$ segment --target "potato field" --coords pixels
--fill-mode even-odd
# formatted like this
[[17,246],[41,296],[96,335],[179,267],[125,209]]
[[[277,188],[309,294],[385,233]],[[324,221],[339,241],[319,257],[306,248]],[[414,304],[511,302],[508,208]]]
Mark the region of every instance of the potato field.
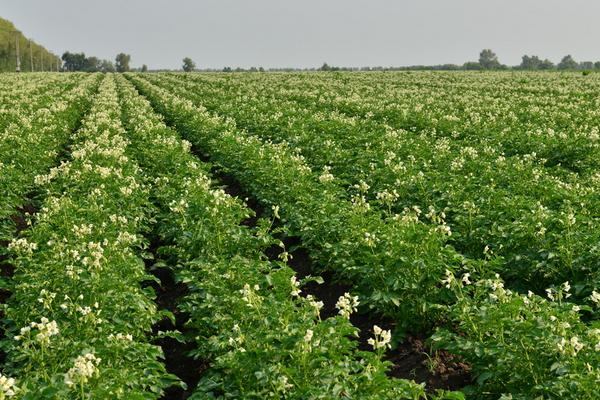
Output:
[[564,72],[166,73],[59,73],[1,74],[0,79],[0,399],[345,399],[350,400],[599,399],[600,390],[600,75]]

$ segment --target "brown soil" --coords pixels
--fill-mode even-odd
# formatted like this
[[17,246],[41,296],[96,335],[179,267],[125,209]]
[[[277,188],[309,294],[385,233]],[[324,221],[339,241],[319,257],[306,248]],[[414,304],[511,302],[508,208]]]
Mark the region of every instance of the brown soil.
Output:
[[[182,342],[173,338],[165,337],[153,340],[153,343],[161,347],[165,357],[165,363],[167,371],[179,377],[186,385],[186,389],[175,386],[167,389],[162,399],[167,400],[180,400],[187,399],[192,393],[198,382],[201,375],[210,366],[206,360],[196,360],[188,354],[196,348],[194,340],[186,340]],[[154,260],[147,260],[146,267],[159,280],[160,284],[154,281],[143,282],[143,286],[149,286],[153,288],[156,294],[155,302],[160,310],[169,310],[175,318],[175,324],[168,318],[164,318],[153,326],[153,334],[157,335],[159,331],[180,331],[186,339],[194,336],[185,325],[189,318],[188,314],[180,311],[177,306],[183,296],[189,293],[187,286],[180,282],[176,282],[172,268],[168,267],[153,268]],[[156,255],[161,243],[155,238],[151,242],[149,251]]]
[[[38,210],[31,202],[27,202],[26,204],[16,209],[16,211],[10,218],[15,228],[14,235],[16,237],[24,230],[28,228],[27,221],[29,217],[36,214]],[[8,246],[9,242],[5,241],[0,241],[0,276],[7,278],[11,278],[14,274],[14,268],[6,251]],[[0,290],[0,304],[5,302],[5,301],[10,295],[10,293],[4,290]]]
[[[171,400],[187,399],[192,393],[201,375],[210,366],[206,360],[196,360],[188,355],[196,347],[193,340],[187,340],[183,343],[173,338],[161,338],[155,340],[154,344],[161,346],[164,352],[167,371],[177,376],[187,385],[186,389],[178,387],[172,387],[168,389],[162,399]],[[154,281],[151,285],[157,294],[156,301],[160,309],[165,309],[171,311],[175,318],[175,325],[171,320],[164,318],[153,327],[154,335],[159,331],[179,330],[186,338],[190,333],[185,325],[189,318],[188,314],[181,312],[177,307],[178,302],[189,292],[187,287],[183,284],[175,281],[172,270],[168,268],[159,268],[152,271],[153,275],[161,280],[160,286]]]
[[[26,204],[21,207],[17,208],[16,212],[10,218],[15,227],[15,238],[24,230],[28,228],[27,219],[38,211],[36,207],[30,202],[26,202]],[[0,276],[4,279],[9,279],[13,277],[14,273],[14,267],[7,252],[9,241],[0,241]],[[10,291],[6,289],[0,289],[0,304],[4,304],[11,295]],[[6,357],[4,351],[0,351],[0,364],[4,364]],[[0,332],[0,339],[4,339],[6,337],[6,333],[3,328]],[[0,310],[0,317],[4,317],[4,312]]]
[[443,350],[437,351],[431,351],[425,343],[424,339],[412,336],[408,336],[405,341],[396,348],[388,352],[386,356],[387,360],[391,361],[393,365],[390,371],[390,375],[398,378],[411,379],[421,383],[422,382],[426,383],[428,390],[438,389],[453,390],[458,390],[470,384],[472,378],[470,373],[471,369],[469,365],[461,361],[455,356]]

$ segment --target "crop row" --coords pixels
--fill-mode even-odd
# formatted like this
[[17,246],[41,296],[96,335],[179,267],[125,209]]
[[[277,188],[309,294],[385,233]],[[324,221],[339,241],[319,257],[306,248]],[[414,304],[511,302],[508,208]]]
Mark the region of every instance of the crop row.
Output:
[[63,88],[68,87],[83,77],[53,75],[49,76],[39,75],[35,77],[25,77],[17,75],[11,75],[0,80],[0,130],[4,130],[11,122],[17,122],[22,118],[24,114],[32,113],[39,108],[38,101],[45,96],[56,96]]
[[597,254],[598,223],[596,219],[598,204],[595,193],[599,175],[583,176],[555,167],[548,167],[535,154],[507,156],[489,143],[470,143],[446,137],[397,130],[373,120],[343,117],[333,112],[325,113],[316,108],[304,108],[269,86],[256,89],[256,84],[233,88],[215,89],[199,80],[158,76],[150,79],[171,91],[202,105],[207,102],[217,114],[233,118],[237,125],[268,141],[285,141],[292,150],[298,150],[313,169],[322,171],[346,188],[355,201],[368,201],[370,205],[387,211],[391,217],[407,208],[418,210],[419,218],[426,223],[443,220],[453,234],[448,240],[460,253],[474,259],[500,257],[503,267],[497,271],[512,284],[542,293],[548,285],[558,284],[567,280],[575,284],[579,298],[587,296],[597,287],[599,278],[593,267]]
[[14,255],[15,272],[11,289],[12,293],[5,310],[7,337],[2,343],[7,355],[4,373],[16,378],[15,387],[2,386],[3,396],[10,390],[23,399],[72,399],[105,398],[148,399],[157,397],[177,379],[166,373],[160,348],[148,343],[148,335],[153,324],[161,317],[149,291],[141,288],[140,282],[150,278],[139,255],[144,244],[140,235],[147,227],[147,215],[149,207],[148,190],[141,181],[140,168],[125,155],[127,145],[120,122],[120,110],[113,77],[105,77],[101,84],[90,111],[83,119],[70,150],[70,160],[35,178],[46,196],[33,227],[8,245]]
[[586,79],[574,74],[487,74],[483,76],[471,73],[459,74],[402,73],[398,74],[365,74],[349,78],[343,77],[295,75],[263,78],[237,76],[233,78],[205,77],[200,78],[204,84],[211,83],[242,96],[248,96],[238,85],[241,80],[253,85],[253,93],[265,92],[282,94],[304,105],[316,105],[319,110],[336,110],[348,115],[385,122],[395,128],[416,131],[423,130],[462,141],[467,145],[474,143],[485,143],[508,155],[537,153],[552,165],[560,163],[563,167],[592,171],[598,157],[592,157],[598,151],[597,136],[597,77]]
[[124,116],[131,140],[131,152],[139,160],[153,185],[153,193],[159,212],[156,217],[164,252],[170,253],[178,280],[185,283],[190,291],[179,304],[179,308],[190,316],[185,326],[194,333],[192,340],[196,342],[195,357],[204,359],[211,365],[203,374],[192,398],[272,398],[313,399],[337,397],[369,399],[424,398],[423,386],[386,377],[387,364],[380,360],[382,351],[387,345],[384,331],[373,332],[377,352],[357,352],[357,343],[348,337],[358,334],[347,318],[355,310],[354,299],[348,295],[339,299],[340,316],[321,320],[319,315],[322,304],[316,298],[301,296],[301,284],[284,261],[268,261],[262,251],[275,242],[268,232],[270,223],[264,220],[254,229],[240,224],[252,213],[242,203],[215,186],[207,174],[207,168],[190,153],[190,145],[165,126],[146,100],[138,95],[129,82],[120,79]]
[[595,391],[594,383],[598,378],[596,348],[599,330],[580,321],[581,314],[593,311],[590,307],[573,305],[565,300],[572,294],[569,283],[548,290],[549,301],[532,293],[520,294],[505,288],[502,280],[487,273],[493,269],[488,262],[468,260],[446,246],[443,226],[427,225],[419,222],[414,209],[385,220],[377,211],[365,209],[360,203],[345,200],[345,192],[319,174],[314,174],[304,160],[286,146],[266,142],[237,128],[233,120],[220,117],[177,97],[137,76],[130,76],[132,81],[185,137],[229,170],[254,195],[266,204],[278,207],[282,218],[302,240],[317,260],[353,283],[357,294],[378,312],[394,316],[402,327],[425,317],[440,322],[438,311],[448,312],[450,330],[439,329],[433,341],[465,357],[473,366],[478,385],[473,390],[478,393],[498,394],[507,393],[527,398],[541,395],[565,398],[584,398]]
[[413,321],[424,317],[434,310],[442,299],[437,288],[440,278],[446,269],[459,270],[464,259],[445,245],[446,236],[441,226],[431,226],[420,223],[411,211],[392,219],[384,219],[379,211],[370,209],[357,202],[346,201],[344,190],[313,173],[302,157],[296,155],[285,145],[264,143],[258,138],[238,130],[233,120],[225,120],[193,105],[190,101],[182,100],[136,76],[131,76],[137,86],[182,133],[189,140],[229,170],[255,196],[269,208],[278,207],[283,222],[289,225],[292,235],[300,236],[304,245],[311,250],[311,257],[352,283],[363,301],[380,312],[393,315],[400,321]]
[[71,133],[89,104],[89,96],[97,85],[97,77],[90,77],[80,82],[74,78],[63,87],[55,81],[45,93],[34,98],[35,110],[29,114],[20,109],[17,121],[8,125],[4,131],[0,133],[0,196],[0,242],[12,239],[14,224],[10,217],[17,213],[17,208],[25,204],[25,198],[33,189],[35,176],[46,171],[55,164],[60,153],[67,144]]

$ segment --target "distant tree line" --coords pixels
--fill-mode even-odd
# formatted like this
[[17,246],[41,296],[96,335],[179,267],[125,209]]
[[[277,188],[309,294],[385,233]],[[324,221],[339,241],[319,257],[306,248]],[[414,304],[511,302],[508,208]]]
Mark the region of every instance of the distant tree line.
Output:
[[22,72],[57,71],[60,65],[60,58],[42,46],[26,36],[16,28],[14,24],[6,19],[0,18],[0,72],[14,72],[18,69]]
[[421,65],[397,67],[371,67],[353,68],[333,67],[325,63],[316,70],[323,71],[334,71],[353,70],[370,71],[393,70],[600,70],[600,61],[593,62],[589,61],[578,62],[570,55],[565,55],[557,65],[548,59],[542,59],[536,55],[523,55],[521,64],[514,66],[510,66],[500,63],[496,54],[490,49],[485,49],[480,52],[479,61],[468,61],[461,65],[455,64],[429,65]]
[[85,53],[72,53],[67,51],[61,57],[63,64],[63,70],[71,72],[81,71],[86,72],[115,72],[115,67],[113,62],[109,60],[101,60],[94,56],[86,57]]
[[73,53],[66,51],[61,58],[63,63],[62,67],[64,71],[74,72],[78,71],[83,72],[126,72],[131,70],[130,65],[131,56],[124,53],[120,53],[116,56],[114,64],[111,60],[103,60],[93,56],[86,57],[85,53]]
[[510,67],[500,63],[495,53],[490,49],[485,49],[480,53],[479,62],[469,62],[464,64],[464,69],[480,69],[484,70],[503,69],[534,70],[551,70],[555,69],[562,70],[585,70],[600,69],[600,61],[595,62],[589,61],[578,62],[570,55],[565,55],[557,65],[548,59],[542,59],[536,55],[523,55],[521,65]]
[[[320,67],[306,68],[272,68],[254,67],[246,68],[238,67],[234,68],[227,66],[223,68],[213,68],[197,69],[196,63],[189,57],[183,58],[181,70],[188,72],[196,71],[209,72],[255,72],[278,71],[286,72],[301,71],[392,71],[415,70],[535,70],[581,70],[585,71],[600,70],[600,61],[595,62],[589,61],[578,62],[570,55],[564,56],[559,63],[555,64],[548,59],[543,59],[536,55],[523,55],[521,64],[514,66],[509,66],[501,63],[495,53],[490,49],[484,49],[480,52],[478,61],[469,61],[462,64],[418,65],[394,67],[372,66],[358,67],[348,67],[332,66],[325,62]],[[131,55],[120,53],[116,56],[114,64],[111,60],[101,60],[95,57],[86,57],[84,53],[75,53],[65,52],[62,57],[64,71],[109,72],[119,72],[134,71],[147,72],[148,68],[145,64],[140,68],[130,68]],[[152,70],[157,72],[162,70]]]
[[[325,62],[319,68],[270,68],[266,71],[279,71],[285,72],[302,71],[392,71],[415,70],[446,70],[450,71],[467,70],[582,70],[587,71],[596,70],[600,70],[600,61],[595,62],[589,61],[578,62],[570,55],[564,56],[557,65],[548,59],[542,59],[536,55],[523,55],[521,64],[514,66],[509,66],[501,63],[495,53],[490,49],[485,49],[480,52],[478,61],[468,61],[461,65],[457,64],[423,65],[418,65],[394,67],[375,66],[355,67],[346,67],[332,66]],[[238,67],[238,68],[225,67],[222,69],[203,69],[200,71],[211,72],[242,72],[265,71],[263,67],[258,68],[254,67],[247,69]]]

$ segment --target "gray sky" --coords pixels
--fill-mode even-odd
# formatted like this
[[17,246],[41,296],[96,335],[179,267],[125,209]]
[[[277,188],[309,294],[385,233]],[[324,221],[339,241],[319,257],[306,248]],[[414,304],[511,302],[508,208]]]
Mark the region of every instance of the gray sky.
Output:
[[120,51],[132,54],[132,65],[139,66],[144,63],[151,68],[178,68],[183,57],[188,56],[195,60],[199,68],[231,66],[300,67],[318,66],[325,61],[332,65],[359,66],[458,63],[477,59],[481,48],[493,48],[502,63],[518,64],[522,54],[536,54],[556,62],[568,52],[578,61],[600,60],[600,23],[600,2],[588,0],[339,0],[102,0],[0,0],[0,16],[12,21],[26,34],[58,54],[66,50],[83,51],[88,55],[111,59]]

